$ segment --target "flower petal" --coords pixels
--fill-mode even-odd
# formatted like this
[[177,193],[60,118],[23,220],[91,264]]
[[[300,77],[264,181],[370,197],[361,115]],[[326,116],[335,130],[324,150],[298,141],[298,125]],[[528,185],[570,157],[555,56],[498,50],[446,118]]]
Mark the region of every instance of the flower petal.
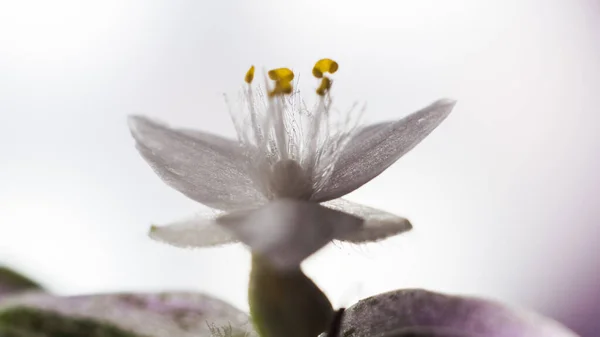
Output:
[[336,237],[341,237],[360,228],[362,222],[360,218],[313,203],[288,199],[278,199],[255,211],[242,211],[228,214],[218,218],[218,222],[230,230],[255,253],[267,259],[276,267],[282,269],[295,268],[307,257]]
[[[249,317],[244,313],[222,301],[206,295],[197,293],[180,293],[107,294],[88,296],[60,297],[40,293],[12,296],[0,302],[0,313],[9,316],[11,309],[24,308],[38,309],[38,311],[30,311],[28,315],[37,315],[37,322],[44,322],[60,332],[60,324],[72,322],[68,318],[90,320],[94,322],[109,324],[126,331],[130,331],[143,336],[154,337],[188,337],[211,336],[210,326],[225,327],[231,326],[235,335],[250,331]],[[45,311],[58,314],[46,319]],[[70,335],[75,335],[72,331]]]
[[213,219],[198,216],[193,218],[176,222],[163,226],[152,226],[149,234],[152,239],[175,246],[185,248],[211,247],[225,244],[238,242],[230,231],[217,224],[217,222]]
[[356,203],[343,199],[337,199],[322,203],[322,205],[332,209],[351,214],[364,219],[363,226],[356,231],[335,238],[339,240],[356,243],[374,242],[411,230],[412,226],[409,220],[392,214],[387,212]]
[[130,116],[128,121],[131,132],[135,140],[138,151],[160,177],[169,185],[190,198],[203,204],[217,209],[226,210],[245,208],[263,203],[266,199],[256,188],[246,171],[244,157],[238,144],[234,141],[199,131],[177,130],[141,116]]
[[342,325],[342,335],[348,337],[362,337],[386,334],[403,329],[426,328],[445,329],[470,336],[503,337],[575,337],[576,335],[556,322],[543,318],[532,313],[514,310],[497,303],[480,299],[446,295],[419,289],[406,289],[380,294],[360,301],[346,310]]
[[311,199],[315,201],[325,201],[335,199],[353,191],[377,176],[420,142],[428,135],[448,116],[455,104],[455,101],[443,99],[437,101],[425,108],[397,121],[392,121],[365,127],[357,133],[345,148],[339,158],[329,181],[323,188],[315,193]]

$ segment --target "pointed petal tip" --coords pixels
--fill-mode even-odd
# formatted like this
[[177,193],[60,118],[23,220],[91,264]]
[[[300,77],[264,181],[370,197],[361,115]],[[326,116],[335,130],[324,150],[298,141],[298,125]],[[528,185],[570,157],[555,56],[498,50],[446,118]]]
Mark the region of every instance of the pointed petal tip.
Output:
[[220,246],[237,242],[237,241],[228,230],[220,226],[212,219],[197,215],[191,218],[174,222],[164,225],[151,225],[147,234],[149,238],[155,241],[176,247],[189,249],[204,248]]
[[132,129],[136,127],[136,126],[144,117],[140,115],[128,115],[127,118],[127,123],[131,130]]
[[147,233],[148,237],[155,241],[164,243],[165,242],[158,233],[159,233],[160,229],[160,226],[155,225],[151,225]]
[[440,99],[436,100],[434,104],[439,105],[446,105],[451,106],[453,107],[457,102],[457,100],[449,98],[442,98]]
[[410,231],[413,227],[408,219],[374,208],[352,202],[345,199],[336,199],[331,201],[325,202],[322,205],[326,207],[356,216],[363,220],[361,228],[355,231],[336,237],[339,240],[357,244],[371,242],[376,242]]
[[172,239],[169,235],[170,235],[168,225],[162,226],[155,225],[151,225],[146,235],[152,240],[159,243],[174,247],[183,248],[194,248],[186,245],[183,245]]
[[139,129],[142,127],[144,127],[144,125],[153,124],[159,124],[150,118],[146,116],[141,115],[137,115],[133,114],[135,115],[128,115],[127,118],[127,123],[130,130],[132,134],[139,134],[142,130]]
[[430,105],[429,109],[433,111],[437,111],[437,115],[444,118],[441,119],[445,119],[451,112],[455,106],[457,102],[458,101],[453,99],[447,98],[442,98],[435,101],[435,102]]
[[412,222],[410,220],[406,219],[405,224],[405,231],[407,232],[412,230],[413,228]]
[[147,119],[146,117],[139,115],[131,115],[127,116],[127,124],[131,134],[132,135],[134,139],[138,140],[138,138],[142,132],[140,128],[142,125]]
[[154,128],[158,127],[163,128],[171,128],[168,124],[160,120],[150,117],[143,115],[136,114],[132,114],[127,116],[127,123],[133,134],[134,132],[138,133],[146,130],[139,128]]

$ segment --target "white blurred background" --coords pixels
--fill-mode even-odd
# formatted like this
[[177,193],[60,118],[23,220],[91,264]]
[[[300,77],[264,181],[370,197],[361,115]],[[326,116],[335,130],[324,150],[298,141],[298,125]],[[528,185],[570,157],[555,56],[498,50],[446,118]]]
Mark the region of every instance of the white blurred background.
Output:
[[600,329],[600,221],[600,2],[592,0],[412,1],[157,1],[0,0],[0,261],[32,276],[62,294],[134,290],[194,289],[212,293],[245,309],[250,256],[241,246],[189,252],[153,242],[146,235],[150,223],[163,223],[195,213],[200,207],[161,182],[136,152],[125,122],[127,114],[143,113],[175,124],[234,135],[222,94],[238,92],[248,65],[270,68],[289,65],[308,82],[311,67],[318,58],[331,57],[340,63],[334,95],[340,109],[356,101],[368,103],[366,118],[370,121],[399,118],[443,96],[459,99],[453,114],[416,149],[348,198],[411,218],[415,228],[410,234],[368,246],[332,245],[307,262],[304,268],[338,305],[348,305],[365,296],[401,287],[421,287],[453,293],[478,295],[533,309],[562,321],[585,336],[595,336]]

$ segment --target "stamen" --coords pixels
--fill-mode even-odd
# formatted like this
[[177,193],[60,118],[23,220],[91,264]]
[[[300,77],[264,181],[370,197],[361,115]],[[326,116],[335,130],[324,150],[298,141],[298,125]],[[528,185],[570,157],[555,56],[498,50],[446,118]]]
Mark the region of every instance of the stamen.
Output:
[[275,87],[269,92],[269,96],[272,97],[278,95],[291,94],[293,90],[292,81],[294,78],[294,73],[288,68],[279,68],[268,71],[268,75],[270,79],[275,81]]
[[277,69],[269,70],[268,75],[270,79],[275,81],[290,82],[294,79],[294,73],[288,68],[279,68]]
[[318,61],[315,64],[312,71],[313,75],[317,78],[322,78],[324,74],[324,73],[328,72],[331,74],[335,73],[338,69],[338,63],[330,59],[326,58]]
[[328,77],[323,77],[319,86],[316,90],[316,93],[321,96],[324,96],[329,90],[331,88],[332,82]]
[[246,105],[233,117],[240,142],[244,147],[244,154],[248,156],[244,162],[247,166],[252,179],[268,198],[280,198],[287,197],[305,200],[310,198],[314,191],[322,190],[331,177],[342,150],[350,140],[355,128],[354,113],[340,113],[332,108],[331,91],[335,74],[339,68],[338,63],[330,59],[322,59],[314,64],[313,74],[319,81],[314,89],[318,95],[314,107],[307,108],[294,88],[295,73],[289,68],[277,68],[267,71],[264,75],[264,86],[256,87],[252,85],[256,74],[254,66],[249,67],[245,75],[242,101]]
[[253,81],[254,77],[255,67],[254,68],[253,64],[247,72],[245,76],[245,82],[249,84]]
[[290,81],[278,81],[276,83],[275,81],[275,86],[269,93],[269,97],[273,97],[279,95],[287,94],[291,94],[293,90],[293,87]]

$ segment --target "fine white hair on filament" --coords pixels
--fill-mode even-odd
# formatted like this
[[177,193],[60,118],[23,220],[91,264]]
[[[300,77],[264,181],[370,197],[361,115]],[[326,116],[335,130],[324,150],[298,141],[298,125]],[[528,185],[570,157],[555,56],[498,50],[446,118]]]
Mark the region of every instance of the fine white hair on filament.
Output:
[[317,100],[310,109],[298,89],[287,95],[269,96],[268,88],[248,86],[241,90],[236,100],[232,101],[225,95],[226,102],[242,148],[247,158],[248,171],[255,181],[263,188],[271,167],[279,161],[289,159],[297,162],[311,180],[313,191],[318,191],[324,186],[331,175],[341,151],[347,144],[356,130],[365,110],[365,106],[359,107],[359,103],[354,103],[348,110],[342,111],[332,107],[333,100],[329,92],[323,96],[317,96]]

